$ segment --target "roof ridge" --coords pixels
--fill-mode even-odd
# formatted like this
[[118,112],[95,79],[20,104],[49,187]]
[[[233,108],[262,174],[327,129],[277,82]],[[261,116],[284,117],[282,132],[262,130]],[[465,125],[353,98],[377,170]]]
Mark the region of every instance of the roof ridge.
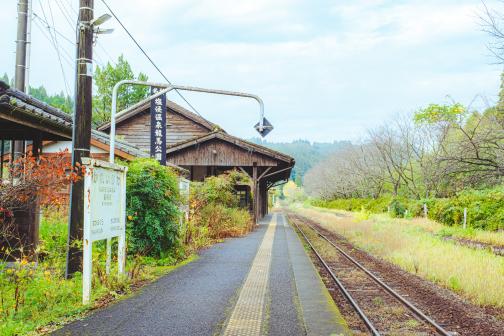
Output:
[[[175,102],[171,100],[167,99],[167,105],[166,103],[167,110],[170,109],[188,118],[206,128],[211,131],[214,131],[215,128],[221,128],[216,124],[215,124],[203,117],[192,112]],[[138,103],[132,106],[127,109],[120,112],[116,115],[116,123],[121,122],[135,116],[140,113],[147,109],[151,102],[145,102],[139,105]],[[110,128],[110,121],[105,123],[97,127],[98,130],[105,130]]]
[[[65,120],[73,123],[73,117],[69,114],[66,113],[61,110],[38,99],[26,93],[11,87],[7,85],[0,85],[3,89],[0,93],[4,94],[15,97],[15,98],[20,100],[25,103],[27,103],[33,106],[41,109],[47,112]],[[0,81],[1,83],[5,84],[5,83]]]

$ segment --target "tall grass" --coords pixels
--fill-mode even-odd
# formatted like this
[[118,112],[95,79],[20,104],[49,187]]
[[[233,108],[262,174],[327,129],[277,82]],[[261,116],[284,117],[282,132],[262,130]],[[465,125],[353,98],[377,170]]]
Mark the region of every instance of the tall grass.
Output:
[[485,250],[476,250],[455,244],[431,233],[425,228],[437,229],[437,225],[430,222],[412,221],[393,219],[385,215],[371,215],[369,219],[359,220],[352,215],[338,216],[330,212],[325,212],[312,208],[294,208],[296,212],[316,220],[325,228],[341,234],[354,244],[374,255],[389,261],[407,271],[418,275],[456,292],[478,305],[504,307],[504,258],[497,256]]
[[[64,278],[67,232],[67,218],[60,213],[54,212],[46,212],[42,219],[40,229],[39,264],[30,263],[27,259],[20,259],[12,265],[0,262],[0,336],[23,335],[38,330],[49,330],[44,326],[51,324],[53,328],[58,324],[79,314],[89,309],[95,304],[100,305],[100,299],[107,297],[106,301],[118,296],[130,293],[130,284],[149,281],[178,267],[173,265],[176,261],[145,257],[129,257],[126,266],[127,276],[117,276],[116,263],[113,263],[110,277],[105,275],[104,257],[104,244],[95,243],[93,247],[93,257],[94,263],[92,300],[93,304],[85,306],[82,303],[82,281],[81,274],[77,273],[73,278],[68,280]],[[195,259],[190,256],[185,262]]]

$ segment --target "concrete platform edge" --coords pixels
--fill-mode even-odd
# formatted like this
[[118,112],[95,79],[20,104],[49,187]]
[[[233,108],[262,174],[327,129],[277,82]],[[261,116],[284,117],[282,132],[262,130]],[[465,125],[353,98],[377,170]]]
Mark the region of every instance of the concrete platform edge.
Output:
[[317,335],[352,335],[345,321],[324,284],[311,260],[307,254],[302,243],[297,234],[288,222],[286,217],[282,214],[278,214],[283,218],[283,222],[286,228],[288,248],[294,274],[295,284],[298,294],[298,298],[301,308],[306,330],[308,336]]

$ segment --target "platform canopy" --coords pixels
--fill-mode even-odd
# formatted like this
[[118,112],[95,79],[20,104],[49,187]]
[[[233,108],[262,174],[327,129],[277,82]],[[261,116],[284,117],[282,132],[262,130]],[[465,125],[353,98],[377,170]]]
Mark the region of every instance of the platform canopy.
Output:
[[228,134],[220,130],[212,132],[174,145],[167,149],[167,159],[174,164],[189,170],[192,180],[202,180],[208,176],[217,175],[231,169],[239,169],[249,175],[253,181],[254,205],[254,216],[256,220],[264,216],[268,210],[268,190],[276,185],[288,180],[295,162],[292,157],[265,147]]

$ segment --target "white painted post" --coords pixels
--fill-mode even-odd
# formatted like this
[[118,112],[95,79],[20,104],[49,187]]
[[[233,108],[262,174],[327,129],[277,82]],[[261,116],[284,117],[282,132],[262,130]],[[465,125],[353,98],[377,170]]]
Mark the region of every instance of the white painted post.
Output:
[[110,274],[111,258],[111,248],[112,244],[111,242],[111,238],[107,238],[106,243],[106,274],[108,275]]
[[125,235],[122,235],[118,237],[118,274],[122,275],[125,271],[126,243],[125,239]]
[[[118,272],[121,276],[125,271],[126,255],[126,234],[124,229],[123,233],[118,238]],[[122,192],[121,205],[122,209],[121,210],[122,215],[121,218],[122,223],[122,227],[126,228],[126,182],[127,168],[125,172],[121,178],[121,184]]]
[[[90,302],[90,298],[92,279],[92,252],[91,227],[91,203],[89,198],[85,196],[84,207],[85,205],[84,214],[84,221],[83,244],[83,271],[82,275],[83,283],[83,304],[85,305]],[[86,172],[86,176],[84,178],[84,187],[85,193],[89,193],[91,186],[91,178]]]
[[427,218],[428,216],[428,209],[426,204],[424,204],[423,207],[424,213],[424,217]]
[[464,208],[464,211],[463,226],[464,231],[467,227],[467,208]]

